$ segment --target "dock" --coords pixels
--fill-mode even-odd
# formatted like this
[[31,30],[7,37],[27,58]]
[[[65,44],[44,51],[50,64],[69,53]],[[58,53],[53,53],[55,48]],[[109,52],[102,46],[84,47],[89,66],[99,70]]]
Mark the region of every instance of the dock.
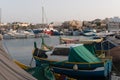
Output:
[[[2,40],[0,40],[0,80],[38,80],[36,79],[31,75],[22,69],[17,65],[13,62],[13,60],[10,56],[4,49],[2,45]],[[0,39],[2,39],[1,37]]]

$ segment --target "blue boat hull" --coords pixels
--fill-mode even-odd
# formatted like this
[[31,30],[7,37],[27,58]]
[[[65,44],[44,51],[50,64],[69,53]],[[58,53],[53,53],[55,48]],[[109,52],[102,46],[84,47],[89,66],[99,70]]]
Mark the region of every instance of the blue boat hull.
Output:
[[[73,67],[75,64],[76,66],[76,63],[59,62],[59,63],[49,61],[44,59],[43,61],[43,59],[35,58],[36,64],[36,66],[40,66],[41,64],[45,64],[46,63],[52,65],[53,72],[61,74],[74,78],[79,78],[77,79],[81,78],[90,77],[94,78],[99,77],[107,77],[111,72],[112,66],[111,68],[112,64],[112,60],[109,59],[104,62],[98,63],[89,64],[87,63],[82,63],[78,64],[77,63],[78,70],[74,70]],[[103,68],[101,69],[96,69],[98,68]]]
[[70,69],[72,70],[68,69],[64,69],[56,68],[54,67],[53,69],[55,73],[57,73],[61,74],[66,75],[73,78],[81,78],[90,77],[88,78],[92,77],[90,78],[99,77],[107,77],[105,75],[105,71],[104,70],[98,71],[87,71],[75,70],[77,71]]

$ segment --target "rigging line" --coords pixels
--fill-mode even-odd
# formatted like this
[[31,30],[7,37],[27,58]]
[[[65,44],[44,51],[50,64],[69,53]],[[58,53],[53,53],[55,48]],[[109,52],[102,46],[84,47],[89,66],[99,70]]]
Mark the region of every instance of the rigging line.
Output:
[[32,56],[32,58],[29,65],[30,65],[30,68],[32,66],[33,58]]
[[9,58],[13,59],[11,55],[10,56],[10,52],[5,41],[3,40],[4,47],[7,52],[7,54],[11,57]]
[[[31,67],[32,67],[32,63],[34,59],[33,55],[34,53],[35,48],[32,52],[32,57],[29,64],[30,66]],[[35,42],[35,41],[34,40],[34,42]]]
[[47,17],[46,14],[45,7],[44,10],[44,14],[43,15],[45,19],[43,19],[47,22],[44,23],[48,23]]
[[44,6],[45,0],[41,0],[41,5]]
[[29,64],[30,66],[31,67],[32,67],[32,63],[34,59],[33,54],[32,52],[32,57]]
[[[32,63],[34,58],[33,55],[33,53],[32,53],[32,57],[30,61],[29,66],[32,67]],[[35,51],[31,51],[33,52]]]
[[120,71],[118,70],[114,64],[112,65],[116,72],[120,75]]

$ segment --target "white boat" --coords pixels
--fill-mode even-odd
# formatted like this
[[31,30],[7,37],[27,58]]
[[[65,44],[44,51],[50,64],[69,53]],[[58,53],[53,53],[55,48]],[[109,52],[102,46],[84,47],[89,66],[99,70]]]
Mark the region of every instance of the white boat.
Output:
[[35,35],[32,30],[25,30],[24,33],[25,34],[27,38],[34,38],[35,36]]
[[13,32],[11,31],[9,31],[9,32],[3,35],[3,39],[15,39],[15,36]]
[[14,34],[16,38],[26,38],[26,36],[23,31],[15,31]]
[[104,37],[112,35],[116,34],[115,33],[106,31],[107,32],[104,31],[102,32],[96,33],[96,35],[100,37]]

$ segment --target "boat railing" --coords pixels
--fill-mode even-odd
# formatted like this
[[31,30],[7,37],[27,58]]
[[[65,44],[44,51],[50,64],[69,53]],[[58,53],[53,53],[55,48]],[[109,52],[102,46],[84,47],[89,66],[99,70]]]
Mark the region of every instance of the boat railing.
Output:
[[36,59],[42,61],[40,60],[48,62],[52,64],[57,63],[55,62],[59,63],[62,62],[64,65],[64,63],[69,64],[78,64],[76,65],[83,64],[87,64],[85,65],[89,64],[87,65],[98,64],[103,64],[104,65],[108,60],[112,60],[112,57],[103,58],[102,57],[100,62],[89,62],[91,63],[85,62],[70,62],[66,60],[62,61],[57,62],[56,60],[51,60],[43,58],[40,58],[36,56],[34,56]]

